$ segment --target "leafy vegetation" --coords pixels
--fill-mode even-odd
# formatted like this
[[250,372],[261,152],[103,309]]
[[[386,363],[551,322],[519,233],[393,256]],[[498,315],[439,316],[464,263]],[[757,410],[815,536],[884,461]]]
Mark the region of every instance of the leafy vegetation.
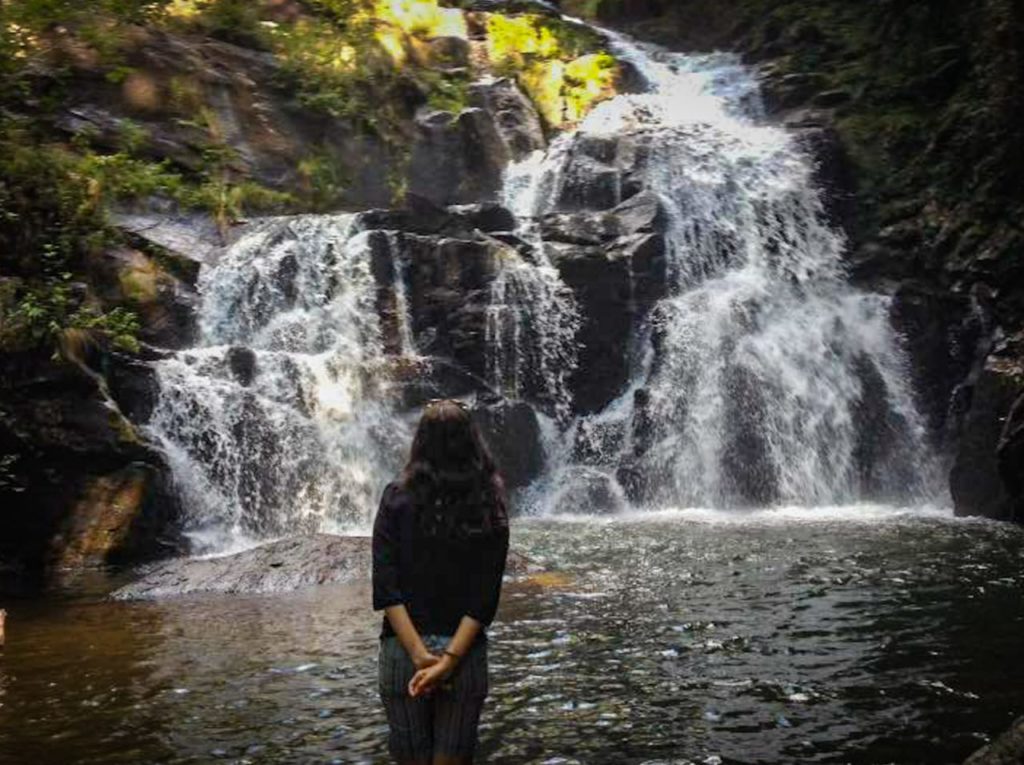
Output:
[[511,16],[492,14],[487,21],[487,41],[489,57],[495,67],[504,74],[515,77],[534,102],[550,127],[559,128],[577,122],[598,102],[614,94],[619,73],[617,61],[606,53],[593,53],[600,48],[600,39],[588,28],[553,17],[534,14]]
[[9,128],[0,140],[0,268],[15,278],[6,278],[0,308],[0,349],[20,349],[45,346],[58,347],[62,335],[69,330],[82,330],[104,337],[118,347],[133,351],[137,346],[138,321],[133,313],[119,306],[106,311],[90,298],[84,285],[75,278],[89,254],[110,243],[112,234],[106,227],[91,178],[78,174],[76,158],[63,150],[46,147],[25,147],[18,139],[19,131]]
[[[613,90],[618,71],[614,58],[599,52],[602,41],[587,28],[539,14],[484,14],[489,62],[470,56],[470,30],[465,11],[430,0],[306,0],[283,9],[280,3],[252,0],[4,0],[0,5],[0,243],[0,348],[57,346],[66,331],[85,331],[123,348],[134,348],[139,322],[127,305],[103,305],[89,284],[89,259],[120,241],[106,218],[111,206],[158,199],[183,209],[205,211],[223,227],[257,212],[336,209],[352,179],[344,160],[329,142],[313,143],[295,165],[294,179],[285,191],[268,188],[251,179],[242,158],[228,140],[206,85],[190,72],[153,74],[140,54],[154,29],[181,36],[211,37],[272,54],[279,67],[279,83],[299,104],[330,119],[340,119],[381,139],[391,159],[384,171],[389,190],[398,198],[405,191],[412,117],[419,106],[458,113],[469,106],[469,86],[482,67],[517,77],[553,128],[572,123]],[[77,127],[74,139],[53,129],[53,120],[84,73],[139,98],[148,123],[119,118],[92,130]],[[150,129],[161,124],[182,138],[183,151],[168,155]]]

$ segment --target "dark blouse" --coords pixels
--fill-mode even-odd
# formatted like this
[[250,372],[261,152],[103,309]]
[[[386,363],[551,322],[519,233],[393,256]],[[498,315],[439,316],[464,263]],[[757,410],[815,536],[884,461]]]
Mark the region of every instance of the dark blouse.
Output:
[[[468,615],[486,627],[493,619],[497,608],[508,548],[509,534],[507,526],[467,539],[450,539],[424,535],[415,521],[415,508],[412,497],[396,481],[386,487],[375,519],[372,544],[373,570],[373,609],[380,610],[392,605],[404,604],[420,634],[454,635],[462,616]],[[381,637],[393,635],[393,630],[385,615]]]

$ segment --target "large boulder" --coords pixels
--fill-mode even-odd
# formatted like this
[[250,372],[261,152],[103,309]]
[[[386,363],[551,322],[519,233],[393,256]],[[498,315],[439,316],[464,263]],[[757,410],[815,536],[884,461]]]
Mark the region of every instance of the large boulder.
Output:
[[991,321],[984,294],[961,295],[908,281],[899,287],[893,298],[890,317],[894,327],[901,337],[909,360],[909,369],[919,409],[925,417],[934,442],[944,447],[951,443],[963,413],[964,384],[975,368],[980,368],[991,345]]
[[1024,363],[1016,349],[1023,338],[1017,338],[1017,343],[1012,343],[990,357],[970,393],[970,405],[961,430],[955,461],[950,474],[950,486],[957,515],[975,515],[1004,520],[1024,520],[1021,510],[1024,499],[1020,477],[1024,472],[1022,458],[1021,433],[1024,428],[1021,399],[1024,394]]
[[541,228],[549,255],[564,281],[573,291],[581,312],[582,326],[577,339],[579,344],[579,365],[570,383],[576,409],[582,412],[597,412],[620,394],[628,379],[630,364],[628,338],[667,289],[666,243],[663,236],[665,219],[659,202],[653,194],[642,192],[606,212],[556,213],[543,218]]
[[503,174],[507,165],[546,145],[537,111],[511,79],[480,81],[470,89],[470,105],[456,113],[440,110],[424,110],[416,119],[416,136],[412,146],[408,172],[408,190],[441,205],[478,202],[495,199],[503,186]]
[[175,273],[168,264],[178,263],[167,256],[162,264],[157,257],[131,247],[118,247],[106,251],[93,259],[92,270],[105,302],[124,306],[134,311],[140,320],[139,339],[156,346],[175,349],[191,346],[198,338],[196,319],[198,299],[194,284],[199,269],[189,269],[187,273]]
[[57,361],[45,353],[4,354],[0,359],[0,452],[5,462],[0,488],[0,559],[19,562],[33,570],[89,567],[158,555],[177,545],[174,523],[178,509],[172,495],[170,474],[161,454],[148,445],[111,396],[107,383],[94,369],[111,362],[100,349],[86,349],[76,361]]
[[402,263],[407,277],[407,309],[417,350],[423,354],[451,359],[481,380],[485,379],[486,353],[485,341],[487,309],[490,303],[490,287],[499,272],[502,258],[519,258],[518,253],[508,245],[484,235],[463,239],[400,233],[390,239],[391,257]]
[[660,138],[652,131],[639,130],[635,132],[613,135],[578,133],[573,136],[567,151],[567,160],[560,178],[555,208],[565,212],[610,210],[625,200],[641,191],[643,187],[642,175],[651,156],[651,148]]
[[1012,519],[1019,522],[1024,522],[1024,390],[1013,404],[1006,419],[997,448],[997,468],[1004,487],[1010,499],[1010,514]]
[[508,488],[512,490],[527,486],[542,473],[544,465],[544,454],[539,423],[533,408],[524,402],[501,399],[481,399],[473,411],[473,417],[481,430]]

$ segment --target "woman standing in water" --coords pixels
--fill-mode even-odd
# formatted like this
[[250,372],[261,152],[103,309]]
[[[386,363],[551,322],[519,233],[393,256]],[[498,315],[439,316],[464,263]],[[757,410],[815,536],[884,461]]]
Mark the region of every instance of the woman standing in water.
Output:
[[503,485],[490,455],[465,406],[455,400],[430,401],[422,415],[412,445],[410,458],[400,480],[386,487],[373,528],[373,607],[384,612],[379,665],[379,689],[390,727],[389,748],[395,760],[404,765],[455,765],[472,762],[481,710],[488,689],[486,628],[496,612],[508,547],[508,518]]

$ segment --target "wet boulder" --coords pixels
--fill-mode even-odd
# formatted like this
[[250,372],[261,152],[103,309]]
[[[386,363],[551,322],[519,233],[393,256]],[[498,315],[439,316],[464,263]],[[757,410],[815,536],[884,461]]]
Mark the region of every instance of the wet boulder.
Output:
[[933,442],[942,446],[949,444],[955,435],[959,419],[963,386],[974,369],[981,366],[991,344],[991,322],[985,302],[977,295],[960,295],[912,282],[901,284],[893,298],[890,315],[894,329],[900,334],[909,362],[909,369],[919,409],[926,419]]
[[572,137],[559,186],[555,209],[565,212],[594,211],[608,211],[643,190],[642,175],[650,159],[652,143],[659,139],[652,131],[639,130],[613,135],[600,135],[580,132]]
[[166,553],[177,548],[180,543],[172,526],[177,517],[177,502],[167,467],[137,462],[107,473],[88,478],[59,530],[50,541],[52,564],[57,570],[68,571],[136,561]]
[[493,122],[504,149],[504,162],[519,161],[535,151],[545,149],[546,142],[540,117],[533,103],[519,88],[512,78],[500,78],[477,82],[470,86],[469,93],[470,103],[488,114]]
[[412,145],[408,174],[408,187],[411,192],[441,205],[476,202],[495,199],[502,188],[504,171],[508,164],[544,147],[545,143],[537,111],[512,80],[501,79],[474,84],[470,92],[469,105],[457,113],[439,110],[424,110],[415,118],[416,135]]
[[836,129],[831,124],[823,126],[803,127],[797,131],[798,140],[804,149],[815,161],[814,182],[821,192],[826,215],[831,225],[841,228],[850,236],[855,230],[857,209],[856,196],[856,182],[852,163]]
[[421,353],[451,359],[480,379],[485,378],[486,336],[486,317],[490,299],[490,287],[499,272],[502,258],[519,258],[513,249],[496,240],[486,237],[467,239],[432,237],[403,233],[394,238],[397,256],[406,266],[408,294],[408,313],[417,350]]
[[473,411],[473,415],[492,453],[507,486],[511,490],[527,486],[542,473],[544,465],[544,456],[539,423],[534,409],[525,402],[497,398],[479,400]]
[[471,237],[477,230],[487,233],[512,232],[516,227],[515,217],[508,209],[494,202],[481,202],[443,207],[424,197],[410,193],[406,195],[404,207],[390,209],[374,209],[359,214],[359,225],[365,229],[391,230],[424,235],[440,235],[459,238]]
[[667,284],[666,242],[663,236],[665,221],[659,202],[653,194],[646,192],[637,195],[609,211],[593,213],[558,213],[544,217],[541,224],[549,255],[565,283],[572,289],[580,309],[582,325],[579,335],[579,366],[570,383],[576,408],[580,412],[597,412],[620,394],[628,378],[630,363],[627,339],[657,301],[666,294]]
[[997,448],[997,468],[1001,479],[1010,499],[1010,514],[1012,519],[1018,522],[1024,522],[1024,390],[1013,404],[1006,419]]
[[725,387],[729,404],[726,410],[724,448],[720,458],[726,486],[731,493],[728,501],[739,506],[765,506],[778,499],[778,477],[772,457],[764,424],[768,420],[767,409],[769,403],[763,391],[763,383],[752,371],[734,362],[725,369]]
[[876,364],[865,354],[854,359],[853,370],[860,384],[859,395],[852,409],[853,429],[856,435],[853,456],[859,487],[858,496],[884,501],[897,501],[905,498],[906,487],[917,485],[914,473],[921,468],[922,457],[899,447],[907,442],[901,436],[907,433],[910,425],[903,416],[890,405],[890,391]]
[[957,515],[975,515],[1002,520],[1024,520],[1021,510],[1024,500],[1020,477],[1024,472],[1022,441],[1023,420],[1021,399],[1024,394],[1024,365],[1018,353],[1007,354],[1008,348],[991,355],[970,391],[970,406],[962,425],[954,463],[950,475],[950,487]]
[[[4,354],[0,362],[0,455],[5,455],[3,480],[0,485],[0,560],[19,563],[34,571],[95,566],[126,559],[156,555],[175,542],[174,522],[178,511],[170,492],[170,472],[160,453],[147,444],[111,395],[114,391],[86,361],[98,368],[120,368],[125,377],[134,377],[136,388],[148,385],[144,371],[125,369],[116,359],[107,358],[101,349],[92,349],[75,361],[55,361],[48,352]],[[132,386],[125,382],[118,390]]]

